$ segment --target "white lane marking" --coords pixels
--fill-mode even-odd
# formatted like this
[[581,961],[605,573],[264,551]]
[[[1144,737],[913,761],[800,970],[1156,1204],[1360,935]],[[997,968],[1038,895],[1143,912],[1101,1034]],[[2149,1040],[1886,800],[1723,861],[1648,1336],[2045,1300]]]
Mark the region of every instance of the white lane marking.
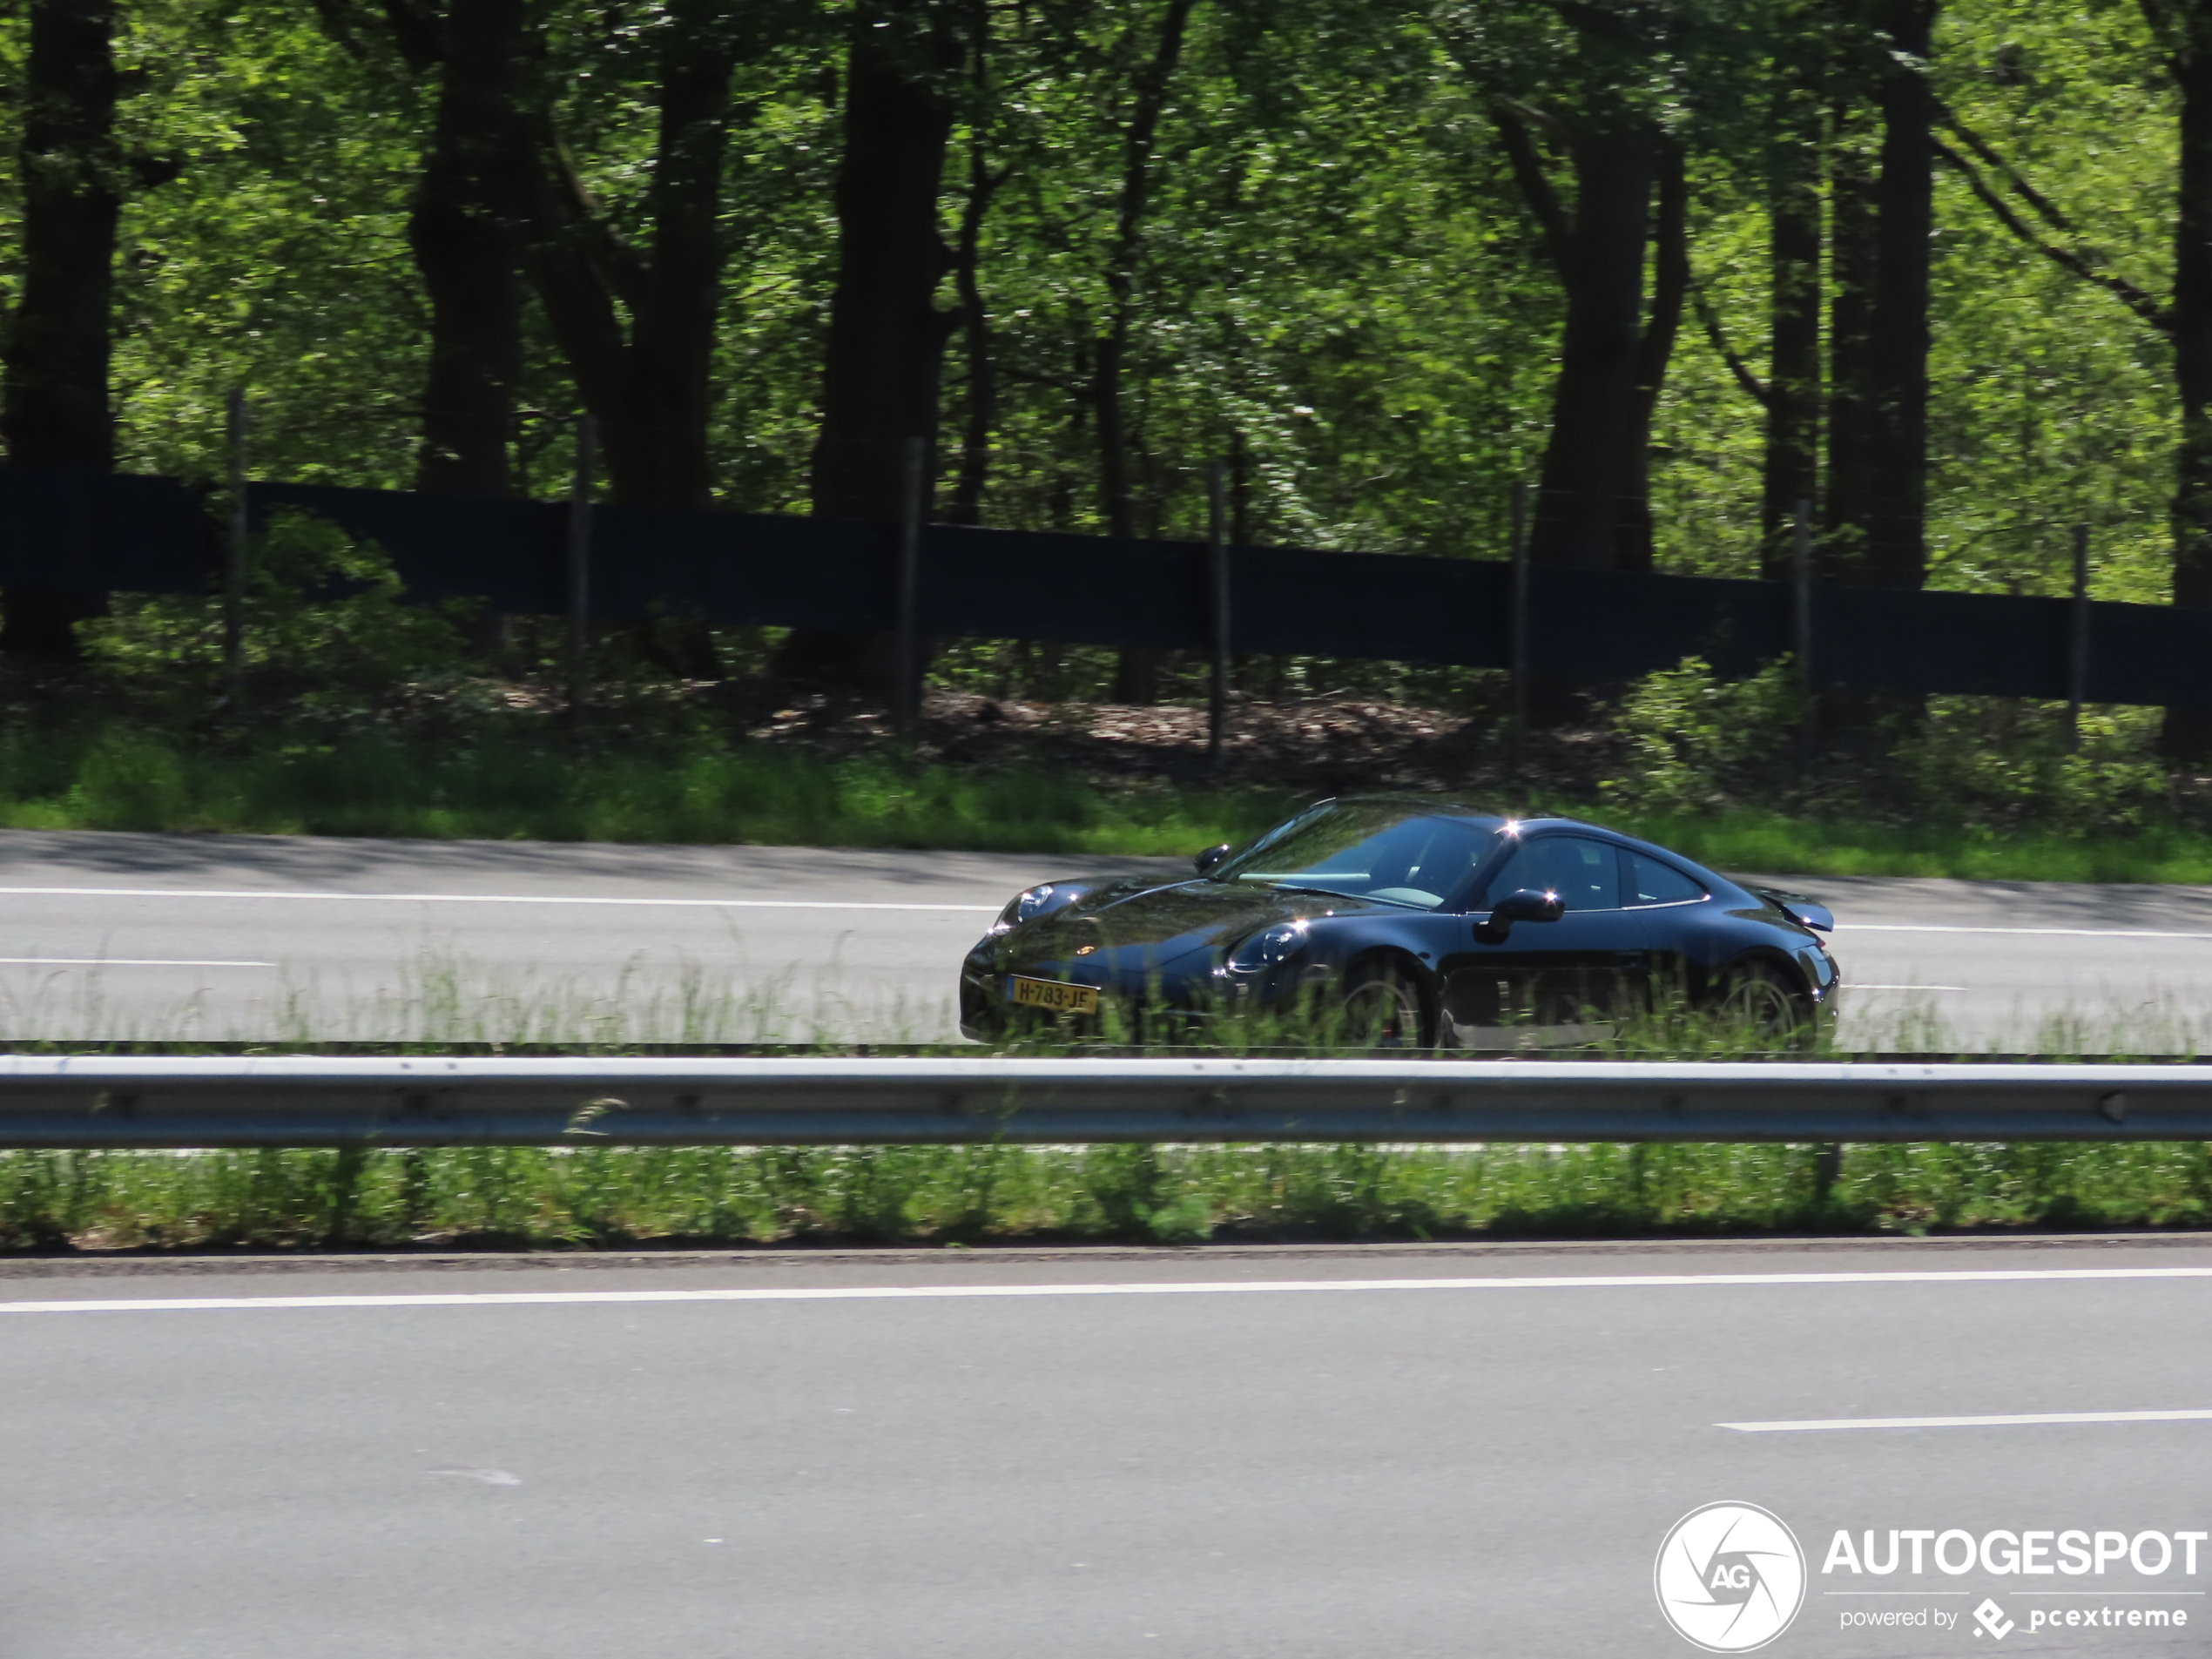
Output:
[[1963,925],[1838,924],[1836,931],[1928,934],[1959,934],[2146,939],[2212,940],[2212,932],[2006,927]]
[[491,1486],[515,1487],[523,1484],[520,1478],[509,1472],[495,1468],[458,1467],[442,1467],[425,1470],[425,1474],[463,1477],[476,1480]]
[[1716,1426],[1749,1433],[1960,1427],[2212,1420],[2212,1409],[2185,1409],[2182,1410],[1818,1420],[1718,1423]]
[[1946,1284],[2075,1280],[2212,1278],[2212,1266],[2077,1269],[2014,1269],[1927,1271],[1672,1275],[1553,1276],[1485,1278],[1016,1285],[475,1292],[84,1300],[40,1300],[0,1303],[0,1315],[86,1312],[604,1304],[823,1301],[1382,1291],[1900,1284]]
[[123,959],[111,958],[71,959],[0,957],[0,966],[63,967],[66,966],[272,968],[279,966],[276,962],[244,961],[203,961],[165,959]]
[[553,895],[497,895],[452,894],[371,894],[313,891],[238,890],[200,890],[29,887],[0,887],[0,895],[145,899],[276,900],[391,903],[448,903],[658,907],[663,907],[924,911],[996,914],[1003,906],[926,902],[780,900]]
[[1936,991],[1959,992],[1968,988],[1962,986],[1903,984],[1875,984],[1853,981],[1846,981],[1843,988],[1856,991]]

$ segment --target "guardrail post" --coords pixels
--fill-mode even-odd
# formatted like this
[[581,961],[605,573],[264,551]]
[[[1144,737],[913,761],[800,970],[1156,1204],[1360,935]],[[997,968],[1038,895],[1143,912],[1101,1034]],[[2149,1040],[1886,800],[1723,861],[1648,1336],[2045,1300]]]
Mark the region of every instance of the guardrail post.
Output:
[[2067,749],[2078,749],[2080,738],[2080,717],[2086,697],[2089,644],[2088,551],[2088,527],[2077,524],[2073,536],[2073,590],[2070,613],[2067,665],[2068,708],[2067,712]]
[[591,501],[597,445],[597,423],[592,415],[579,415],[576,431],[576,448],[568,516],[566,552],[567,695],[570,721],[580,721],[589,690],[590,601]]
[[1210,462],[1208,479],[1209,539],[1208,543],[1211,637],[1213,658],[1209,711],[1208,760],[1217,769],[1223,764],[1231,666],[1231,626],[1229,550],[1226,541],[1226,468],[1222,461]]
[[244,674],[243,645],[246,548],[249,529],[246,451],[249,415],[245,389],[233,388],[226,401],[226,434],[230,510],[226,548],[221,612],[223,660],[227,688],[226,698],[233,703],[242,696]]
[[1795,502],[1791,562],[1791,644],[1801,706],[1797,745],[1799,771],[1810,772],[1817,752],[1817,716],[1812,647],[1811,568],[1811,502],[1802,499]]
[[919,580],[921,528],[925,515],[927,443],[922,437],[907,439],[897,552],[895,614],[896,643],[894,708],[895,727],[902,736],[913,736],[920,719],[921,665],[918,627]]
[[1529,660],[1529,489],[1525,481],[1515,481],[1512,507],[1511,586],[1508,617],[1511,696],[1507,749],[1511,764],[1516,768],[1521,764],[1527,725]]
[[1829,1142],[1817,1144],[1814,1159],[1812,1202],[1816,1209],[1826,1209],[1833,1203],[1836,1186],[1840,1178],[1843,1150],[1842,1143]]

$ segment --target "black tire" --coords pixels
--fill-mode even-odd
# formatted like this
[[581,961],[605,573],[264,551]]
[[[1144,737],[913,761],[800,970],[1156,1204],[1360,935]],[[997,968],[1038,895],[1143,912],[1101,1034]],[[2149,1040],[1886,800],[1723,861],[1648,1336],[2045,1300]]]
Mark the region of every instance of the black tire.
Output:
[[1798,1051],[1813,1047],[1813,1030],[1801,989],[1784,971],[1770,962],[1754,961],[1730,969],[1714,1008],[1723,1025],[1765,1049]]
[[1427,1049],[1433,1042],[1429,1014],[1419,986],[1387,963],[1374,962],[1356,966],[1344,982],[1339,1005],[1345,1045],[1352,1049],[1384,1050]]

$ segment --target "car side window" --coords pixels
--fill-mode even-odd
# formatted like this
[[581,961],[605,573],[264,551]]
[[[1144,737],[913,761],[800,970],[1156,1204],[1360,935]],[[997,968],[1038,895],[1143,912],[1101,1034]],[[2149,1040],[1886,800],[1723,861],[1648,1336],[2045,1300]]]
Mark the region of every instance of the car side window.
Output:
[[1709,896],[1702,884],[1669,865],[1640,854],[1628,854],[1629,891],[1627,902],[1631,908],[1696,901]]
[[1555,893],[1569,912],[1622,908],[1618,853],[1614,846],[1569,834],[1536,837],[1524,843],[1487,886],[1487,902],[1493,905],[1506,895],[1523,887]]

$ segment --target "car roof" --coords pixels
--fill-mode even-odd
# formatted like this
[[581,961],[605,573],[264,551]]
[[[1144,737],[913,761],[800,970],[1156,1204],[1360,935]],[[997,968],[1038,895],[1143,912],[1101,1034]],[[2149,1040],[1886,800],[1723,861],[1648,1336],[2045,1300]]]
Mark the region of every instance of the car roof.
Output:
[[1519,821],[1524,833],[1532,829],[1595,833],[1633,850],[1652,853],[1707,880],[1709,883],[1737,889],[1740,885],[1672,848],[1634,836],[1597,823],[1562,817],[1546,817]]
[[1452,797],[1402,792],[1369,792],[1337,797],[1316,802],[1315,806],[1339,805],[1400,805],[1420,808],[1425,815],[1464,819],[1492,827],[1501,827],[1512,820],[1509,815],[1487,806]]
[[1517,819],[1488,807],[1453,797],[1433,796],[1406,792],[1374,792],[1335,798],[1315,805],[1364,803],[1399,803],[1429,807],[1436,815],[1459,817],[1500,828],[1514,827],[1524,835],[1531,832],[1595,833],[1623,846],[1656,854],[1703,878],[1710,885],[1741,892],[1740,885],[1672,848],[1633,836],[1598,823],[1561,815],[1543,814]]

